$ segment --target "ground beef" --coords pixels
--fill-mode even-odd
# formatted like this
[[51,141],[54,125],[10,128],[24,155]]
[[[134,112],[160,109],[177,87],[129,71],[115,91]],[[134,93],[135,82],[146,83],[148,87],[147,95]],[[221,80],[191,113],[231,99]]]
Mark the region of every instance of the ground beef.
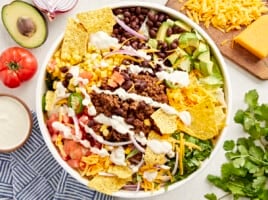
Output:
[[[151,114],[158,108],[153,108],[152,106],[148,105],[143,101],[138,102],[132,99],[125,100],[121,100],[118,96],[114,95],[110,95],[102,93],[98,94],[99,93],[91,92],[91,98],[92,102],[96,109],[97,113],[102,113],[110,118],[113,115],[117,115],[125,118],[126,123],[134,126],[134,131],[138,134],[141,132],[148,134],[151,129],[155,130],[153,120],[150,118]],[[159,82],[158,78],[154,77],[149,74],[128,74],[129,78],[128,77],[127,81],[131,81],[131,85],[134,85],[127,91],[130,93],[134,93],[151,98],[155,101],[163,103],[168,103],[167,97],[165,93],[165,85]],[[111,130],[109,135],[106,139],[114,141],[122,141],[128,139],[128,138],[122,136],[122,134],[118,133],[114,130]],[[104,89],[109,89],[104,81],[101,88]],[[144,122],[145,119],[150,120],[150,125],[145,125]],[[127,73],[125,71],[120,73]]]
[[160,83],[159,84],[159,79],[156,77],[151,76],[148,74],[131,74],[130,77],[132,78],[130,78],[133,82],[134,83],[134,87],[131,88],[129,92],[136,93],[140,95],[150,97],[154,100],[158,102],[165,103],[169,102],[168,101],[165,90],[166,88],[164,84]]
[[144,123],[145,118],[146,119],[150,119],[151,114],[156,110],[154,108],[150,106],[145,104],[145,102],[138,102],[130,99],[130,100],[123,101],[120,99],[115,95],[110,95],[102,93],[98,94],[93,92],[91,95],[92,102],[96,109],[97,113],[103,113],[107,116],[110,117],[113,115],[118,115],[125,118],[126,123],[133,125],[135,127],[134,131],[139,134],[140,130],[146,134],[150,131],[150,126],[146,126]]

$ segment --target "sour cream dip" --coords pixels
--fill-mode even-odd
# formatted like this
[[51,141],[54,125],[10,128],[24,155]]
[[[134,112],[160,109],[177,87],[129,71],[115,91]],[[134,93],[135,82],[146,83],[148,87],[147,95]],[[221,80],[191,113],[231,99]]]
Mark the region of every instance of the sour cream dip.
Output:
[[2,94],[0,94],[0,152],[9,152],[14,150],[22,146],[31,133],[32,125],[32,117],[30,112],[28,108],[21,100],[14,96]]

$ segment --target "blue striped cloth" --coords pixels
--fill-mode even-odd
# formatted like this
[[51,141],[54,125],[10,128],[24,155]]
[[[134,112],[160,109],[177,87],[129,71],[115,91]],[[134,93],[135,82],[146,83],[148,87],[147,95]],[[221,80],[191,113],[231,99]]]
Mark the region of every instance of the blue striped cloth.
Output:
[[54,159],[46,146],[41,134],[35,114],[33,112],[33,128],[31,136],[21,148],[11,153],[0,153],[0,200],[9,200],[13,199],[20,200],[111,200],[114,199],[110,196],[105,195],[89,189],[84,185],[80,183],[70,176]]

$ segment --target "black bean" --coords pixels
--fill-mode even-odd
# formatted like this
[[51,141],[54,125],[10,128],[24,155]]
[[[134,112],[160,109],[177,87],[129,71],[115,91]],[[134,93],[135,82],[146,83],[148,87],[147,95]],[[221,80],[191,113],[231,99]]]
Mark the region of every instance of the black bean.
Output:
[[158,27],[160,27],[162,23],[163,22],[157,21],[156,21],[155,25]]
[[130,18],[129,17],[125,17],[124,20],[124,21],[127,25],[130,21]]
[[140,101],[142,102],[139,102],[139,104],[138,108],[140,109],[144,109],[146,107],[146,103],[144,101]]
[[122,88],[126,89],[124,90],[129,90],[132,86],[133,83],[131,82],[133,81],[127,80],[122,84]]
[[123,13],[124,17],[131,17],[131,13],[128,11],[126,11]]
[[139,16],[138,14],[138,18],[140,21],[144,21],[145,17],[145,16],[140,14]]
[[149,10],[146,8],[141,8],[141,13],[143,14],[147,14]]
[[144,90],[146,88],[147,84],[145,81],[140,80],[136,82],[135,85],[135,89],[140,90]]
[[178,46],[177,42],[174,41],[170,44],[170,48],[173,49],[177,48]]
[[161,58],[165,58],[166,56],[167,55],[163,52],[158,52],[157,55]]
[[134,42],[133,41],[131,45],[134,49],[138,49],[138,43],[139,42],[135,41]]
[[123,116],[124,114],[124,113],[123,109],[119,108],[117,108],[113,110],[113,113],[117,115]]
[[148,19],[152,21],[154,20],[154,13],[153,12],[149,12],[148,15]]
[[69,80],[74,76],[70,73],[68,73],[65,75],[65,79]]
[[153,27],[154,24],[153,21],[149,20],[147,20],[146,23],[149,27]]
[[60,68],[60,71],[63,73],[69,72],[67,71],[69,70],[67,66],[64,66]]
[[131,80],[130,79],[129,75],[125,72],[121,72],[121,74],[124,78],[125,81]]
[[114,12],[117,16],[118,15],[122,13],[122,9],[118,8],[114,10]]
[[171,27],[170,26],[167,30],[166,35],[169,36],[173,34],[173,31]]
[[139,7],[136,7],[136,13],[139,14],[141,13],[141,7],[137,6]]
[[157,33],[154,29],[150,29],[149,32],[150,37],[155,38],[157,34]]
[[62,85],[66,88],[67,88],[69,84],[69,80],[65,79],[62,81]]
[[161,13],[159,16],[158,20],[161,22],[163,22],[165,19],[165,14]]
[[141,66],[144,67],[150,67],[150,62],[145,60],[141,62]]
[[129,124],[133,124],[133,123],[135,119],[134,117],[128,117],[127,119],[126,117],[126,122]]
[[180,33],[184,31],[180,28],[181,27],[176,26],[173,27],[173,32],[176,33]]

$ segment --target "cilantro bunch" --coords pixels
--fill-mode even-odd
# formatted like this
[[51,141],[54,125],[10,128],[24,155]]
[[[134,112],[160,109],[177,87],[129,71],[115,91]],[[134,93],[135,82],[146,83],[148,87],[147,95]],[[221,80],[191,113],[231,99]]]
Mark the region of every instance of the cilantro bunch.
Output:
[[242,125],[244,130],[247,135],[244,137],[237,139],[237,141],[229,140],[225,142],[223,147],[226,152],[225,155],[228,161],[221,166],[221,176],[209,175],[207,177],[208,181],[217,187],[225,191],[226,195],[218,198],[214,193],[206,194],[205,198],[209,200],[222,200],[227,196],[232,196],[234,200],[239,200],[242,196],[252,200],[268,200],[268,104],[261,104],[258,102],[259,96],[256,90],[250,90],[245,95],[244,101],[247,105],[246,110],[239,109],[236,113],[234,117],[235,122]]

